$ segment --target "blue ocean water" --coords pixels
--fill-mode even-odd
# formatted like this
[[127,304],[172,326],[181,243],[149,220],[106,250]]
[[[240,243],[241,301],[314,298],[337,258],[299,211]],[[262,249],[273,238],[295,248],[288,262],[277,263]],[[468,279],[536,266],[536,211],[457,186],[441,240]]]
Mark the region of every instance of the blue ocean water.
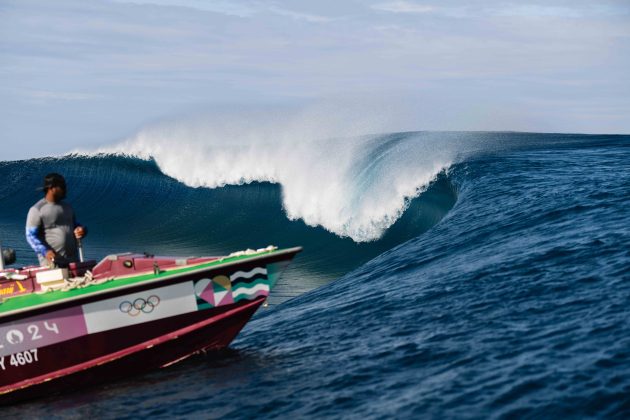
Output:
[[[35,261],[22,237],[25,212],[40,194],[34,190],[43,174],[52,169],[66,174],[71,189],[69,195],[83,223],[91,227],[86,251],[93,257],[128,250],[185,255],[204,255],[251,247],[304,245],[304,249],[278,286],[269,308],[261,309],[226,352],[202,355],[158,372],[3,409],[3,415],[78,417],[230,417],[419,418],[549,418],[564,417],[628,418],[630,408],[630,137],[516,133],[394,133],[309,147],[281,158],[255,174],[245,171],[252,158],[237,161],[237,150],[230,155],[234,174],[212,172],[223,160],[186,162],[179,168],[154,149],[149,159],[132,150],[129,156],[99,155],[1,162],[0,239],[18,251],[19,264]],[[285,176],[277,165],[284,161],[291,169]],[[206,163],[210,169],[201,173],[196,165]]]

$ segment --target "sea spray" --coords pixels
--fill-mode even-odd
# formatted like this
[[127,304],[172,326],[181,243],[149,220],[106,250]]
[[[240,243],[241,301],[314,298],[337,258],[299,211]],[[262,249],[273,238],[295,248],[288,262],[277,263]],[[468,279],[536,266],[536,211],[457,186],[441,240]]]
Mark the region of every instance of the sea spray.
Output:
[[[402,215],[411,199],[419,195],[440,172],[446,171],[468,146],[458,133],[402,133],[395,135],[361,134],[367,130],[376,130],[377,124],[357,120],[348,122],[350,117],[316,110],[304,113],[266,114],[194,118],[165,122],[148,127],[119,144],[91,152],[121,154],[154,160],[162,172],[190,186],[213,188],[257,182],[273,182],[282,186],[283,207],[291,220],[299,219],[311,226],[321,226],[337,235],[361,242],[377,240]],[[345,121],[348,128],[340,129]]]

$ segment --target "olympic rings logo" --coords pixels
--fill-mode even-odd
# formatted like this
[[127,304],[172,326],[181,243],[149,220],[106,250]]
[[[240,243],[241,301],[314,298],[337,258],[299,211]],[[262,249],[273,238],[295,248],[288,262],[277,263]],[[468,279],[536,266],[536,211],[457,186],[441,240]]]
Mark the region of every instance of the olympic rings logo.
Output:
[[160,298],[155,295],[150,295],[146,300],[142,298],[137,298],[132,302],[128,301],[124,301],[120,303],[119,308],[121,312],[126,313],[131,316],[136,316],[142,313],[151,313],[158,306],[160,302]]

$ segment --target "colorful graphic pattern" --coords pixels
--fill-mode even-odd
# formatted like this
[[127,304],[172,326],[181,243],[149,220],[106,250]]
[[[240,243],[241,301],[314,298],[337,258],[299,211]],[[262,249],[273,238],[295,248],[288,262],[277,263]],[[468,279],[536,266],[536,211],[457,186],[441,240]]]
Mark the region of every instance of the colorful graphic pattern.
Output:
[[237,271],[228,276],[222,275],[216,276],[210,279],[203,279],[196,282],[195,287],[195,291],[200,309],[206,307],[216,307],[233,303],[243,300],[251,300],[259,296],[268,296],[276,280],[270,277],[267,267],[257,267],[247,271]]

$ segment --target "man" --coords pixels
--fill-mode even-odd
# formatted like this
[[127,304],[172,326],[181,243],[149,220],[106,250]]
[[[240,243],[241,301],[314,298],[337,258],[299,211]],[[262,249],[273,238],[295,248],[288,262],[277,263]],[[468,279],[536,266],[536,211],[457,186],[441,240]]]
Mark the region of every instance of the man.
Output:
[[29,244],[35,251],[42,266],[66,265],[71,262],[78,262],[78,252],[77,241],[86,235],[86,229],[77,222],[72,207],[67,203],[62,201],[66,196],[66,183],[64,177],[56,173],[49,173],[44,179],[43,189],[45,197],[32,206],[28,213],[26,224],[26,237]]

